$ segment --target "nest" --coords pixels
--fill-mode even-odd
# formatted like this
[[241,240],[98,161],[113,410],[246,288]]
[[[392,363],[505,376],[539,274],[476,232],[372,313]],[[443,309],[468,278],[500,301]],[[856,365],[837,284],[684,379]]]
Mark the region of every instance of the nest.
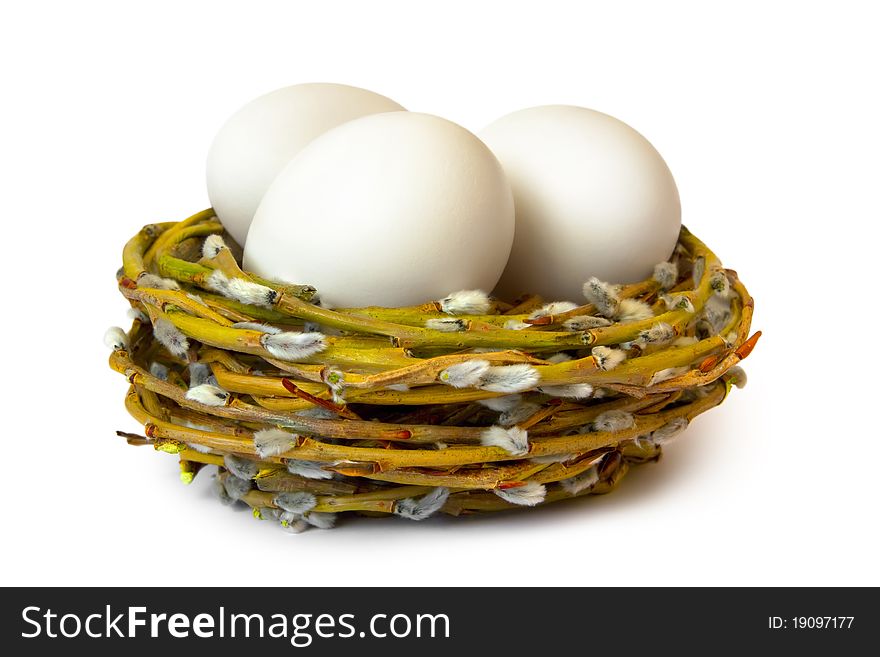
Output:
[[332,526],[342,512],[371,516],[393,514],[418,521],[438,512],[456,515],[521,508],[614,490],[631,466],[658,460],[663,445],[681,433],[693,418],[723,402],[732,386],[746,381],[738,362],[750,353],[761,333],[748,337],[754,302],[738,278],[698,239],[683,227],[672,261],[658,264],[651,279],[625,286],[587,280],[581,305],[529,296],[510,302],[494,299],[479,291],[462,291],[417,307],[326,309],[311,286],[276,284],[240,270],[240,249],[228,239],[211,209],[183,221],[146,225],[124,248],[118,288],[131,305],[132,329],[109,329],[110,366],[130,381],[125,407],[144,426],[144,435],[119,432],[131,445],[147,445],[178,458],[182,481],[187,484],[207,465],[218,466],[215,484],[222,502],[248,504],[256,517],[274,521],[290,531]]

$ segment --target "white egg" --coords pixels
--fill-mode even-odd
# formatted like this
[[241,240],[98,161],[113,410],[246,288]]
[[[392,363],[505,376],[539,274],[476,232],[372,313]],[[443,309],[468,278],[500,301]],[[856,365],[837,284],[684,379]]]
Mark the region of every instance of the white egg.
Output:
[[339,84],[312,83],[285,87],[255,99],[243,107],[226,122],[214,139],[207,159],[207,187],[212,206],[226,229],[239,244],[244,244],[250,223],[263,195],[282,168],[305,146],[324,132],[353,119],[372,114],[406,110],[392,100],[367,90]]
[[479,135],[502,162],[513,190],[516,208],[516,234],[510,259],[496,291],[503,298],[512,298],[524,292],[538,293],[549,299],[582,300],[581,285],[590,276],[617,283],[633,282],[649,277],[655,264],[668,258],[675,247],[681,224],[680,202],[676,184],[663,158],[641,134],[617,119],[594,110],[571,106],[541,106],[514,112],[490,124]]
[[447,120],[426,114],[395,112],[360,118],[333,129],[311,143],[282,170],[265,195],[255,215],[245,247],[244,267],[264,277],[316,286],[323,301],[332,307],[413,305],[439,299],[452,291],[477,288],[491,291],[500,277],[510,252],[515,223],[512,193],[503,170],[494,155],[474,134]]

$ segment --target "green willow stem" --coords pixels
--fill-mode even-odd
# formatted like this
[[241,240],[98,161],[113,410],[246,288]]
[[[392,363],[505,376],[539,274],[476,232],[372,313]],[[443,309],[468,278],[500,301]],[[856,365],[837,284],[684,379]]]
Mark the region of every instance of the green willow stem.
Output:
[[173,224],[152,242],[146,245],[143,255],[144,266],[148,269],[152,266],[158,252],[167,243],[174,239],[176,234],[198,223],[211,220],[215,217],[214,210],[210,208],[201,211],[179,222]]
[[[323,462],[336,462],[342,460],[373,463],[381,472],[403,467],[440,467],[519,460],[503,449],[492,446],[452,446],[445,449],[405,449],[391,450],[379,448],[329,444],[310,438],[300,437],[298,445],[275,459],[280,463],[281,457]],[[689,420],[721,403],[729,390],[725,383],[711,384],[705,396],[685,405],[645,416],[636,416],[634,424],[631,428],[615,432],[592,432],[570,435],[544,436],[531,441],[528,457],[552,456],[573,453],[580,453],[611,446],[650,433],[678,417],[684,417]],[[134,417],[149,427],[147,432],[149,436],[203,445],[216,450],[249,455],[256,455],[252,440],[173,425],[149,414],[142,405],[134,389],[126,396],[126,407]],[[451,427],[420,427],[424,430],[434,428],[447,429]],[[360,424],[349,419],[345,424]],[[467,428],[458,427],[459,433]]]
[[155,242],[158,236],[175,226],[178,222],[165,222],[157,224],[150,224],[143,227],[139,233],[130,239],[123,248],[123,274],[134,282],[147,269],[144,260],[144,255],[149,246]]
[[[526,332],[513,330],[480,328],[455,332],[447,332],[412,326],[407,326],[386,321],[345,314],[313,305],[294,298],[282,296],[278,300],[276,307],[292,316],[336,329],[391,337],[399,346],[410,348],[422,346],[456,348],[469,348],[480,347],[533,350],[561,350],[573,348],[582,348],[586,344],[581,334],[568,332]],[[467,322],[469,318],[461,317]]]

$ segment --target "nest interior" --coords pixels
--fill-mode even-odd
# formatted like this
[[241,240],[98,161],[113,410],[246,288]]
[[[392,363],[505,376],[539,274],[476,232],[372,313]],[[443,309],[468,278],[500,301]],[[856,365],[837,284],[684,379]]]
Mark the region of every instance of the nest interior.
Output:
[[589,279],[580,305],[528,296],[510,302],[491,298],[481,291],[461,291],[417,307],[326,309],[311,286],[278,284],[240,270],[240,248],[231,241],[210,209],[183,221],[147,225],[125,245],[117,286],[131,306],[132,328],[107,331],[111,367],[130,381],[125,407],[144,427],[144,435],[118,432],[130,442],[178,456],[182,481],[188,484],[205,465],[218,466],[215,485],[222,502],[249,504],[255,515],[295,532],[310,526],[329,528],[345,512],[369,516],[393,514],[418,521],[438,512],[455,515],[528,507],[613,490],[632,466],[657,460],[664,444],[682,432],[694,417],[722,403],[733,385],[742,386],[746,379],[738,363],[749,354],[761,333],[749,336],[753,301],[733,270],[725,269],[709,248],[683,227],[671,261],[658,264],[651,279],[622,286]]

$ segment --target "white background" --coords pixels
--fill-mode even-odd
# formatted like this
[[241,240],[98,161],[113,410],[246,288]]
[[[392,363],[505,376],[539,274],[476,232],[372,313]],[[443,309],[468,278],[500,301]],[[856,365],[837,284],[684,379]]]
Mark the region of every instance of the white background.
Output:
[[[878,585],[876,230],[880,165],[877,21],[857,3],[512,2],[213,2],[37,2],[5,4],[0,21],[3,246],[2,417],[4,513],[0,580],[5,584],[451,585],[456,584]],[[181,218],[207,206],[203,164],[210,140],[225,118],[253,97],[286,84],[330,80],[371,88],[415,110],[440,114],[476,131],[501,114],[535,104],[574,103],[605,111],[633,125],[656,145],[677,178],[686,223],[739,273],[758,301],[754,324],[765,336],[745,365],[751,381],[719,409],[699,418],[658,464],[637,468],[614,494],[524,513],[412,523],[398,519],[344,521],[336,530],[290,535],[214,502],[204,473],[189,489],[179,483],[175,458],[126,445],[113,430],[140,428],[122,409],[127,383],[107,368],[103,329],[127,321],[114,281],[123,242],[145,223]]]

